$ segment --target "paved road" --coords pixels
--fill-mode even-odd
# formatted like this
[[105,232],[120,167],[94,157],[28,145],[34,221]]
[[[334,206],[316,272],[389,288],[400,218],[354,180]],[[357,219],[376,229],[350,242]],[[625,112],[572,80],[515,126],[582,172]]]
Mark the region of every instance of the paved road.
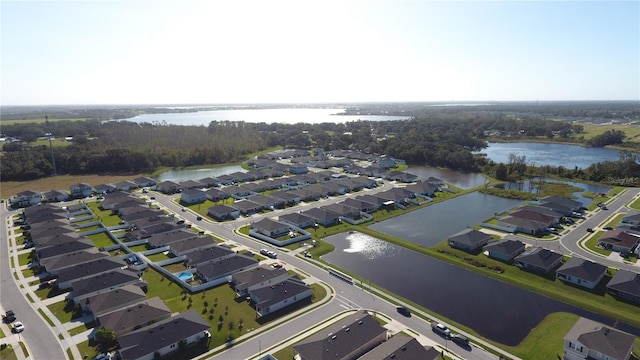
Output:
[[9,248],[7,226],[7,217],[15,212],[6,211],[4,202],[0,208],[0,254],[0,271],[1,275],[0,284],[0,303],[4,309],[10,309],[14,310],[19,320],[23,322],[25,326],[25,331],[19,335],[10,334],[7,336],[19,336],[27,345],[29,353],[31,359],[49,359],[53,360],[66,359],[66,354],[51,327],[41,318],[37,312],[26,299],[18,287],[14,279],[9,260]]
[[[170,201],[177,196],[169,196],[154,194],[156,201],[162,206],[178,214],[193,224],[224,239],[230,240],[253,249],[270,248],[278,253],[278,259],[331,286],[335,292],[335,296],[329,303],[311,311],[276,329],[267,331],[214,357],[222,359],[250,358],[257,356],[260,351],[294,337],[307,329],[312,328],[348,309],[367,309],[377,311],[391,318],[403,328],[409,328],[418,332],[423,338],[424,342],[430,343],[452,351],[460,358],[474,360],[496,360],[497,356],[475,346],[466,349],[462,348],[432,332],[429,322],[417,316],[405,317],[397,313],[395,305],[381,299],[368,291],[340,280],[330,275],[327,270],[311,264],[307,261],[259,241],[236,234],[232,229],[260,220],[265,215],[255,215],[248,218],[241,218],[235,221],[220,223],[216,223],[205,220],[198,221],[195,214],[189,211],[181,212],[182,206]],[[343,200],[343,197],[325,199],[311,204],[306,204],[278,211],[278,215],[290,212],[296,212]],[[382,188],[368,191],[374,192],[386,190],[391,185],[387,185]],[[268,218],[276,214],[267,214]]]

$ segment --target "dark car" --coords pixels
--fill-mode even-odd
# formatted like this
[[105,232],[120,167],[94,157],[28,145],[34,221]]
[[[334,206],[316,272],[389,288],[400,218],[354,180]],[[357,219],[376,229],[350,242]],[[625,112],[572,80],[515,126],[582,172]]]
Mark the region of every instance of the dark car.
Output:
[[410,317],[411,315],[411,313],[409,309],[403,306],[399,306],[398,308],[397,306],[397,312],[407,317]]
[[197,220],[199,221],[203,219],[201,216],[197,216],[196,219]]
[[607,226],[602,228],[605,230],[613,230],[613,227],[609,226]]
[[462,346],[468,346],[469,342],[469,340],[466,336],[459,334],[452,334],[450,337],[452,341]]
[[6,323],[10,323],[16,320],[16,317],[14,311],[10,310],[9,310],[5,313],[4,320]]
[[595,231],[591,228],[587,228],[587,232],[590,232],[591,233]]

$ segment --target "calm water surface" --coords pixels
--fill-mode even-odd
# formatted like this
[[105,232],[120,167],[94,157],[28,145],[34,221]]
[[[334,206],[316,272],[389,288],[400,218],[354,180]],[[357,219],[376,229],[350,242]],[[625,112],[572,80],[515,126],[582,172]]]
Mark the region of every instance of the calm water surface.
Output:
[[[550,298],[473,272],[360,233],[347,234],[341,233],[324,239],[336,246],[334,251],[321,257],[326,261],[355,274],[437,313],[473,329],[482,336],[506,345],[515,346],[520,343],[533,328],[548,315],[555,312],[569,312],[611,325],[615,322],[608,318]],[[640,335],[640,329],[624,324],[617,323],[618,328],[636,335]]]
[[476,192],[454,198],[429,206],[371,225],[370,228],[388,234],[425,246],[433,246],[468,227],[472,227],[494,216],[494,214],[503,212],[523,202],[519,200],[508,199]]
[[577,167],[582,169],[586,168],[592,164],[605,161],[614,161],[619,160],[620,152],[617,150],[602,148],[591,148],[574,145],[541,143],[488,143],[489,147],[481,151],[490,159],[498,163],[508,163],[510,153],[519,156],[525,155],[527,163],[537,165],[563,166],[568,169],[573,169]]
[[476,173],[464,173],[447,169],[422,166],[409,166],[406,172],[413,174],[422,179],[426,179],[433,176],[442,180],[449,184],[453,185],[460,188],[467,189],[482,185],[486,179],[482,174]]
[[182,113],[156,114],[144,114],[125,120],[141,123],[163,123],[175,125],[199,125],[208,126],[211,121],[243,121],[253,123],[282,123],[286,124],[305,123],[342,123],[350,121],[365,120],[379,121],[390,120],[406,120],[410,117],[394,116],[366,115],[334,115],[343,112],[344,109],[291,108],[281,108],[279,109],[249,109],[217,110]]

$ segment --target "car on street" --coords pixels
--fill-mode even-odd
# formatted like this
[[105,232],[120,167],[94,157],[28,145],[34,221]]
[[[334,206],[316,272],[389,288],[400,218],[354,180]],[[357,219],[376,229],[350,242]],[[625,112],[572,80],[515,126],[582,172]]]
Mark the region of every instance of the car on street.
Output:
[[22,322],[18,321],[14,321],[11,327],[12,328],[12,332],[17,333],[21,333],[25,328]]
[[197,216],[196,219],[197,220],[199,221],[203,219],[201,216]]
[[445,337],[445,338],[449,337],[450,333],[450,330],[444,325],[440,323],[434,322],[430,324],[432,325],[431,326],[432,330],[441,336]]
[[409,309],[403,306],[399,306],[398,308],[397,306],[397,312],[403,315],[403,316],[410,317],[411,315],[411,313]]
[[593,233],[595,231],[591,228],[587,228],[587,232]]
[[609,226],[606,226],[602,228],[605,230],[613,230],[613,227]]
[[15,314],[13,310],[8,310],[5,314],[3,318],[3,319],[5,323],[10,323],[16,320],[16,318]]
[[468,346],[469,342],[469,339],[465,336],[461,334],[452,334],[450,337],[452,341],[462,346]]
[[272,265],[272,267],[278,269],[283,267],[283,265],[278,263],[276,263]]

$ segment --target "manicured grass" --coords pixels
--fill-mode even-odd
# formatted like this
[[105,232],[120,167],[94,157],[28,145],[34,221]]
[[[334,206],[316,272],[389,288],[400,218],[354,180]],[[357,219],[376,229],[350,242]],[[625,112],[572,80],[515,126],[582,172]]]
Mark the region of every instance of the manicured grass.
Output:
[[92,359],[100,353],[101,352],[96,349],[95,344],[90,344],[90,340],[88,340],[81,343],[77,344],[77,347],[80,353],[83,357],[83,359]]
[[86,331],[95,327],[97,323],[93,322],[89,322],[91,323],[84,323],[81,325],[70,330],[69,329],[69,334],[72,336],[82,333]]
[[18,255],[18,260],[19,266],[22,266],[26,265],[32,261],[34,255],[34,251],[30,251],[32,252],[29,252]]
[[185,263],[175,263],[177,264],[172,264],[164,266],[163,268],[168,271],[172,273],[176,273],[187,270],[187,267],[183,264]]
[[128,248],[133,252],[142,252],[148,250],[149,250],[146,245],[147,244],[141,244]]
[[16,360],[17,356],[13,347],[9,345],[5,348],[0,350],[0,359],[5,360]]
[[72,318],[76,318],[82,315],[82,311],[79,306],[74,306],[72,302],[60,301],[61,302],[54,303],[47,306],[49,310],[53,313],[60,322],[65,323],[71,321]]
[[618,130],[623,131],[626,135],[625,143],[626,142],[640,143],[640,127],[632,125],[625,125],[603,124],[579,123],[583,126],[584,132],[577,135],[584,136],[584,139],[589,139],[596,136],[601,134],[609,130]]
[[170,259],[171,257],[166,255],[163,253],[156,253],[158,254],[148,255],[146,256],[149,260],[153,262],[157,262]]
[[605,225],[606,226],[614,227],[615,228],[627,214],[616,214],[615,216],[608,221]]
[[120,223],[121,219],[118,215],[112,214],[111,210],[102,210],[100,207],[100,203],[96,201],[86,203],[86,204],[94,214],[97,220],[101,222],[106,227],[114,226]]
[[505,350],[523,359],[532,360],[542,360],[557,359],[557,355],[563,356],[563,338],[579,318],[579,316],[571,313],[552,313],[545,318],[540,324],[533,329],[525,339],[516,347],[505,347]]
[[585,245],[588,249],[593,251],[604,256],[606,256],[610,255],[611,251],[602,248],[597,246],[597,243],[599,239],[604,233],[605,232],[599,231],[595,233],[585,242]]
[[110,237],[106,232],[101,232],[103,233],[100,233],[88,236],[88,238],[92,240],[96,247],[100,248],[103,247],[108,247],[116,244]]
[[640,210],[640,198],[637,199],[629,204],[629,207],[635,210]]

